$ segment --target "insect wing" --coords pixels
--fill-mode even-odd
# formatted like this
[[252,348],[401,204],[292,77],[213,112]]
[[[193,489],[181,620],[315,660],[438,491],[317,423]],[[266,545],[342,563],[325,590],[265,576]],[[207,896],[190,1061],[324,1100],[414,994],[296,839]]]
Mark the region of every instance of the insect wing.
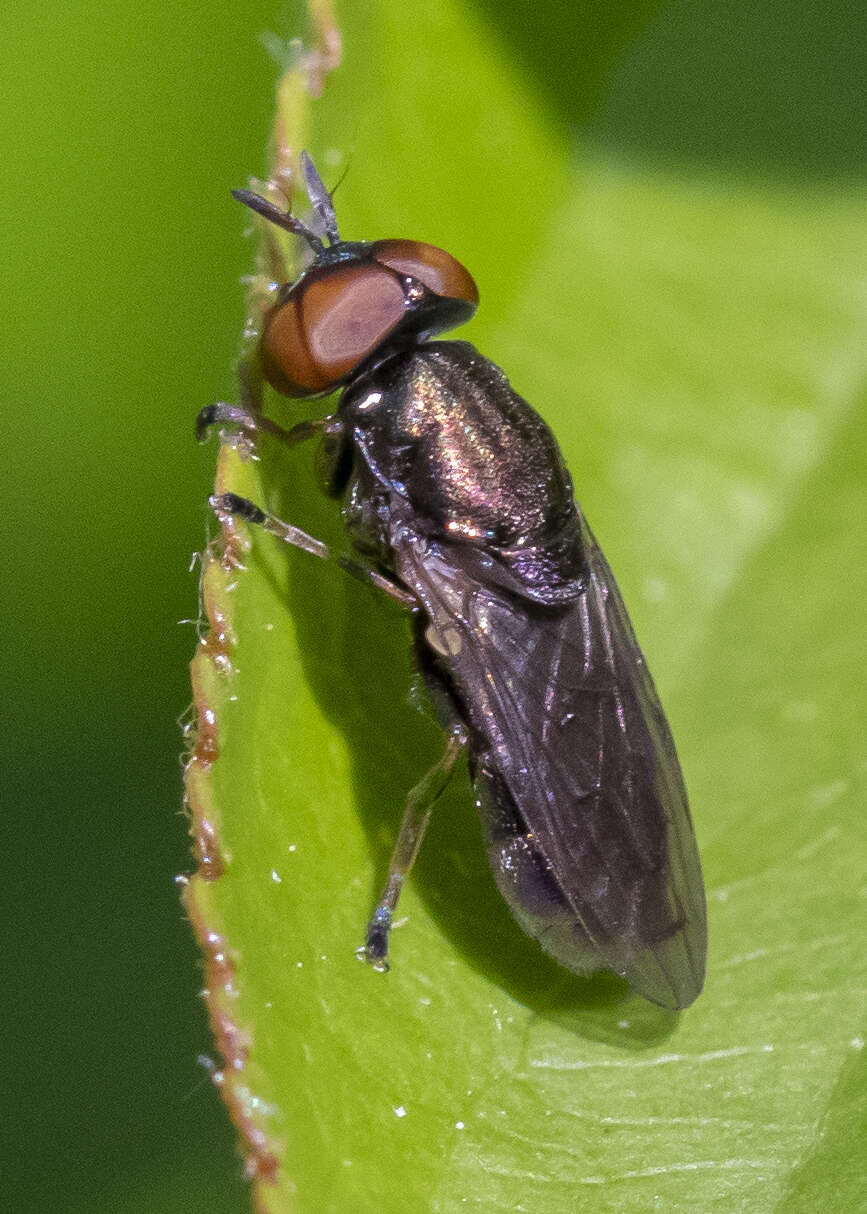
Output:
[[685,1007],[697,997],[703,984],[706,943],[706,911],[700,865],[677,754],[661,705],[614,579],[597,543],[581,519],[588,578],[583,593],[564,609],[540,608],[507,588],[496,564],[487,570],[477,548],[431,543],[407,526],[394,539],[398,574],[424,605],[431,623],[428,635],[439,671],[457,699],[472,730],[473,773],[491,861],[500,889],[522,927],[565,967],[584,974],[606,967],[626,977],[637,992],[664,1007]]

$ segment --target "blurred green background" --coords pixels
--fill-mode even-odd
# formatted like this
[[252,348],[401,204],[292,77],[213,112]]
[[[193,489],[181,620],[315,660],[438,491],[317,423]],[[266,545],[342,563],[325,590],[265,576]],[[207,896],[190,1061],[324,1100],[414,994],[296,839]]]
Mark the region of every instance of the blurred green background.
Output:
[[[239,280],[253,257],[227,190],[263,168],[276,70],[257,41],[263,30],[288,36],[306,28],[299,6],[260,0],[234,5],[100,2],[8,7],[1,24],[4,346],[2,365],[5,694],[3,892],[8,974],[3,1002],[8,1209],[242,1212],[247,1201],[231,1129],[197,1056],[212,1049],[198,994],[198,962],[172,879],[190,865],[180,793],[178,718],[190,702],[186,668],[195,640],[196,577],[187,567],[204,534],[214,451],[194,446],[191,421],[202,404],[234,396],[233,359],[244,314]],[[867,29],[863,5],[835,0],[821,8],[804,0],[586,4],[476,0],[493,44],[505,44],[556,121],[574,137],[622,155],[670,162],[688,179],[712,172],[832,187],[863,176],[867,129],[859,56]]]

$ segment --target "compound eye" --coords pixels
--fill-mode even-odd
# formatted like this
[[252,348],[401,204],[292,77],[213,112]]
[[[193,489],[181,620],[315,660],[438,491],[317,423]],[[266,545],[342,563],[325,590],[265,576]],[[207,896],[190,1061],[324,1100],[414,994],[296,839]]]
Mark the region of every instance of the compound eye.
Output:
[[310,272],[297,285],[286,301],[275,309],[268,321],[262,343],[265,377],[278,392],[295,397],[327,392],[338,385],[376,349],[400,323],[406,311],[404,288],[400,280],[386,269],[374,263],[353,263]]
[[290,397],[301,397],[322,391],[326,384],[310,356],[304,334],[300,302],[301,290],[296,289],[267,316],[260,346],[262,358],[263,373],[266,380],[277,392]]
[[375,261],[401,274],[415,278],[435,294],[444,298],[463,301],[474,309],[478,303],[478,290],[474,280],[465,267],[447,252],[439,248],[425,243],[406,240],[387,240],[376,242],[373,247]]

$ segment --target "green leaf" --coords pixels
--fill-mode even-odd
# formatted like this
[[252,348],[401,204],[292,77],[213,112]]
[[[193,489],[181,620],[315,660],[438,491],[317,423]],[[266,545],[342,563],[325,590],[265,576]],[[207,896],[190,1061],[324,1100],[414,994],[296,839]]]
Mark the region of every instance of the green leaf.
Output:
[[[609,976],[582,982],[552,964],[510,919],[487,868],[465,770],[442,802],[405,894],[387,977],[360,965],[354,953],[379,890],[406,792],[441,752],[441,732],[414,704],[408,625],[399,610],[328,565],[242,527],[229,549],[242,563],[210,561],[203,590],[213,630],[193,664],[201,727],[188,785],[198,834],[212,869],[191,879],[187,905],[207,952],[211,1015],[227,1062],[219,1079],[256,1171],[256,1200],[268,1212],[524,1210],[539,1214],[592,1210],[854,1209],[867,1198],[862,1169],[852,1168],[854,1122],[864,1116],[864,983],[863,682],[857,626],[867,590],[863,553],[865,414],[858,394],[864,381],[863,200],[855,189],[790,188],[618,162],[572,146],[493,35],[458,2],[404,11],[383,0],[343,12],[344,59],[319,101],[295,110],[295,131],[333,180],[352,153],[335,202],[347,237],[410,236],[447,246],[477,274],[483,303],[469,334],[552,424],[572,470],[579,497],[613,564],[667,706],[688,778],[709,893],[711,949],[706,993],[679,1018],[649,1006]],[[265,436],[255,462],[230,443],[223,447],[219,482],[342,549],[339,511],[317,493],[311,450],[284,451]],[[286,425],[311,410],[271,397],[267,409]]]

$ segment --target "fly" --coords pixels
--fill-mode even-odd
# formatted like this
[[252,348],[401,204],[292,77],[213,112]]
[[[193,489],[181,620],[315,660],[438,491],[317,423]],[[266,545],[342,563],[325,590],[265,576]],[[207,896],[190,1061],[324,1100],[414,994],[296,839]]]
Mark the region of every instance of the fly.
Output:
[[[625,977],[637,993],[666,1008],[688,1007],[703,988],[706,947],[705,894],[683,778],[670,730],[614,578],[573,495],[572,483],[553,435],[531,406],[514,392],[503,372],[467,342],[434,340],[438,334],[468,320],[477,309],[478,291],[470,273],[450,254],[431,245],[400,239],[348,243],[340,238],[330,194],[305,153],[301,165],[319,231],[250,191],[233,191],[234,197],[273,224],[300,236],[312,250],[312,263],[294,283],[283,285],[264,321],[258,354],[264,379],[283,396],[305,399],[342,390],[335,412],[283,430],[253,406],[210,405],[196,419],[200,440],[214,423],[267,432],[290,445],[320,436],[326,493],[341,500],[345,526],[358,558],[340,564],[400,603],[412,614],[416,660],[447,736],[443,757],[410,792],[382,893],[368,926],[364,955],[377,970],[386,970],[394,913],[432,811],[461,753],[467,752],[490,861],[499,888],[519,925],[564,967],[583,976],[604,968]],[[322,542],[232,493],[211,499],[219,516],[239,516],[316,556],[330,555]]]

